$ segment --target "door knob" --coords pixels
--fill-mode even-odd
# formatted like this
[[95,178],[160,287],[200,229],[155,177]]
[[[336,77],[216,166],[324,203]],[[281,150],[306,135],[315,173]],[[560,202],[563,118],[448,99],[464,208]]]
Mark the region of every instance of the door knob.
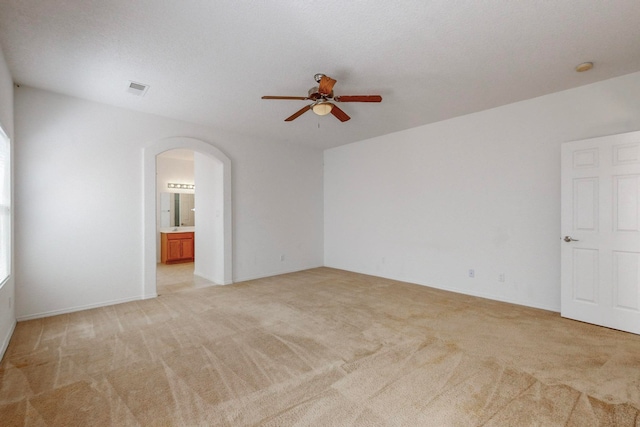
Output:
[[565,236],[563,240],[566,242],[576,241],[580,241],[577,239],[573,239],[573,238],[569,236]]

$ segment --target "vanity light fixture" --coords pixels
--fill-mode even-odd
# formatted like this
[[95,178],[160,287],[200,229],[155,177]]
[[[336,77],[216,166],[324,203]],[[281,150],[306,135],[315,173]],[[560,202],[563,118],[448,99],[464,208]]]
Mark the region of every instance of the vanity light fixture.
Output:
[[195,189],[195,185],[193,184],[186,184],[172,183],[168,183],[168,188],[177,189],[188,189],[193,190]]

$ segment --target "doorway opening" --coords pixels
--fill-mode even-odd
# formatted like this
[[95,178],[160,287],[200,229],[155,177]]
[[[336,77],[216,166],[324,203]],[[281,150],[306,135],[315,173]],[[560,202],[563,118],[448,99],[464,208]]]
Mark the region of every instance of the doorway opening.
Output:
[[156,218],[157,230],[161,238],[157,239],[156,290],[157,294],[161,295],[214,284],[213,282],[195,274],[195,222],[196,218],[195,205],[196,196],[194,151],[185,149],[173,149],[161,153],[156,156],[156,190],[157,214]]
[[[187,238],[191,232],[192,248],[195,255],[195,263],[173,270],[177,274],[189,274],[190,267],[196,284],[232,284],[231,213],[231,174],[229,158],[216,148],[200,140],[184,137],[174,137],[155,142],[145,148],[144,157],[145,162],[144,173],[144,281],[143,298],[151,298],[158,295],[157,280],[158,272],[156,268],[161,257],[161,228],[168,232],[175,232],[174,238]],[[161,182],[160,176],[169,179],[163,172],[162,159],[175,154],[193,155],[193,178],[191,182]],[[187,208],[181,209],[177,204],[181,198],[175,194],[194,194],[196,187],[198,196],[194,200],[193,212],[186,201]],[[173,194],[174,208],[165,218],[159,208],[164,197],[171,201],[171,196],[162,196],[161,192]],[[182,220],[176,209],[185,211],[186,216],[192,213],[195,220],[194,225],[190,225],[189,218]],[[179,244],[185,245],[184,253],[188,256],[187,240]],[[174,174],[171,181],[181,181],[180,177]],[[180,191],[175,191],[175,184],[181,184]],[[172,211],[174,223],[170,223]],[[189,177],[181,179],[187,181]]]

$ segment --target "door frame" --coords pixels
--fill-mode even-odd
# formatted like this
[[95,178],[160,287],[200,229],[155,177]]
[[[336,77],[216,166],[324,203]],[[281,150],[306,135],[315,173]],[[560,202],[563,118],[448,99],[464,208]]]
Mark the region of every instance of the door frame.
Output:
[[223,284],[233,283],[232,272],[232,208],[231,185],[231,160],[221,151],[210,144],[198,139],[187,137],[171,137],[148,144],[144,149],[143,200],[143,256],[144,276],[142,294],[144,299],[157,297],[156,285],[157,239],[156,211],[157,207],[156,194],[156,156],[163,152],[174,149],[189,149],[212,158],[221,164],[223,171],[223,234],[219,237],[224,248],[223,255]]

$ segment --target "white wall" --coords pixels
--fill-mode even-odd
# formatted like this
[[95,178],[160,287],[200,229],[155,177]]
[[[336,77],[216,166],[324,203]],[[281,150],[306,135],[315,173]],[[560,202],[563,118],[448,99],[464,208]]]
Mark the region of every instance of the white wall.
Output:
[[181,189],[171,189],[166,185],[169,183],[194,183],[194,161],[167,157],[160,155],[157,158],[157,165],[156,169],[157,177],[157,193],[165,192],[178,193],[184,193],[193,194],[195,190]]
[[[332,149],[325,152],[325,264],[332,267],[403,280],[450,290],[559,311],[560,299],[560,144],[566,141],[631,131],[640,129],[640,72],[614,79]],[[468,269],[475,269],[475,279],[468,278]],[[499,273],[505,273],[505,282],[498,281]]]
[[[238,281],[323,265],[323,228],[322,152],[302,145],[259,140],[224,133],[208,127],[135,112],[26,87],[15,90],[16,164],[16,216],[21,219],[16,225],[16,311],[19,319],[34,317],[141,298],[143,294],[143,151],[147,143],[175,136],[186,136],[209,142],[230,157],[232,163],[234,280]],[[286,262],[280,262],[280,254],[286,254]]]
[[[0,50],[0,125],[10,139],[12,144],[11,148],[13,157],[14,145],[13,137],[14,133],[14,110],[13,103],[14,91],[13,82],[1,48]],[[15,308],[15,284],[14,275],[13,273],[0,289],[0,361],[7,347],[16,323]]]
[[223,232],[224,193],[223,184],[223,164],[206,155],[196,152],[194,155],[196,188],[198,189],[198,194],[207,194],[211,196],[198,198],[195,202],[197,215],[195,241],[195,252],[196,256],[194,274],[218,284],[224,284],[224,241],[220,237]]

